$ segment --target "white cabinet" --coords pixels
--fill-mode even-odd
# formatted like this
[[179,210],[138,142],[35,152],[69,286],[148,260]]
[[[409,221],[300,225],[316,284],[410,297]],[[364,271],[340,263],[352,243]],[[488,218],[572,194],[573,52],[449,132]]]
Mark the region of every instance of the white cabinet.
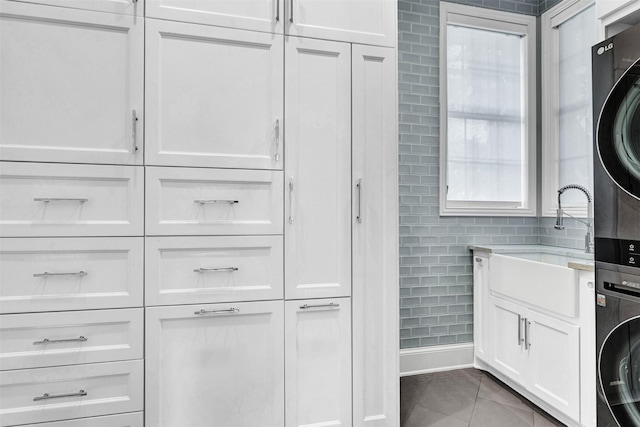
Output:
[[488,254],[475,251],[473,257],[473,288],[474,286],[473,295],[474,313],[473,326],[474,348],[475,357],[488,362],[490,357],[489,344],[491,333],[489,330],[489,270],[489,263]]
[[388,202],[394,199],[397,189],[397,173],[396,88],[388,83],[395,80],[395,49],[354,45],[352,53],[352,96],[353,138],[352,183],[353,277],[352,300],[353,348],[353,414],[354,426],[369,427],[395,427],[399,424],[397,402],[399,390],[398,359],[398,297],[397,293],[398,249],[396,231],[386,226],[397,219],[397,204]]
[[[283,36],[148,19],[146,26],[146,88],[147,124],[146,137],[147,145],[146,164],[231,168],[282,169],[283,133]],[[214,6],[224,2],[199,2],[198,4]],[[225,3],[243,5],[252,3],[243,1],[231,1]]]
[[195,236],[193,237],[150,237],[146,239],[145,263],[146,275],[145,298],[146,305],[161,305],[278,299],[283,299],[283,236]]
[[523,314],[523,308],[518,304],[492,296],[489,296],[489,306],[490,326],[489,333],[493,338],[490,340],[492,365],[503,374],[511,379],[520,382],[525,382],[524,362],[525,352],[524,344],[525,340],[524,329],[525,316]]
[[[0,158],[8,160],[83,163],[142,164],[143,100],[143,20],[132,16],[62,8],[3,0],[0,4],[0,39],[2,43],[2,57],[0,67]],[[104,4],[117,2],[100,2],[75,1],[78,4]]]
[[145,6],[145,0],[18,0],[26,2],[42,4],[67,8],[82,9],[118,14],[135,15],[141,18],[144,14]]
[[285,44],[286,106],[286,144],[285,277],[287,299],[347,296],[351,293],[351,125],[351,50],[348,44],[288,37]]
[[352,426],[351,399],[351,302],[349,298],[286,301],[285,306],[286,333],[285,331],[286,423],[286,427],[297,427],[315,425]]
[[396,24],[397,18],[395,0],[355,0],[337,1],[315,0],[281,0],[289,4],[286,10],[286,32],[290,35],[344,41],[356,43],[395,47],[396,43]]
[[285,0],[217,0],[213,1],[199,0],[147,0],[146,13],[147,17],[227,27],[275,33],[282,33],[284,14],[283,8]]
[[131,237],[127,238],[12,238],[0,239],[0,314],[13,313],[114,308],[142,306],[143,296],[143,239]]
[[225,426],[282,426],[284,421],[284,314],[282,301],[208,305],[194,305],[146,308],[146,425],[155,427],[220,425]]

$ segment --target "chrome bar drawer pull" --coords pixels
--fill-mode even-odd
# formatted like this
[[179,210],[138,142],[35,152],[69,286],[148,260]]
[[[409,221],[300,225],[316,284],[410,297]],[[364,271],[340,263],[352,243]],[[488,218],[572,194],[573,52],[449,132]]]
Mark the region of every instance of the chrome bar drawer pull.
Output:
[[[133,150],[134,155],[138,150],[139,149],[137,145],[137,125],[138,119],[136,109],[132,110],[132,130]],[[134,3],[138,1],[136,0],[132,0],[134,1]]]
[[225,314],[238,313],[240,310],[236,308],[232,307],[231,308],[224,310],[206,310],[202,309],[193,313],[196,315],[215,314]]
[[339,304],[335,303],[330,303],[326,304],[319,304],[311,305],[305,304],[299,307],[301,308],[299,309],[321,308],[338,308],[339,306]]
[[77,337],[79,338],[65,339],[51,340],[47,338],[46,338],[40,341],[37,341],[33,342],[33,345],[38,345],[56,343],[78,342],[85,342],[89,339],[83,336]]
[[290,0],[290,16],[289,20],[291,24],[292,23],[294,22],[293,15],[293,11],[294,7],[293,0]]
[[63,202],[67,201],[72,202],[76,202],[83,203],[88,202],[88,198],[34,198],[33,200],[37,202],[46,202],[44,203],[53,202]]
[[79,392],[75,393],[62,394],[56,395],[50,395],[49,393],[45,393],[41,396],[35,397],[34,396],[33,401],[39,401],[51,399],[70,397],[83,396],[87,396],[87,392],[84,390],[79,390]]
[[87,276],[87,272],[81,270],[81,271],[77,272],[73,272],[53,273],[46,272],[42,273],[39,273],[33,274],[33,277],[42,277],[63,276]]
[[357,185],[356,184],[358,195],[358,213],[356,218],[358,223],[362,223],[361,204],[362,195],[361,194],[362,186],[362,182],[361,184],[362,179],[359,179]]
[[288,220],[289,224],[293,224],[294,223],[293,212],[293,198],[292,194],[294,189],[294,179],[292,175],[289,179],[289,185],[288,183],[289,189],[289,213]]
[[237,200],[217,200],[213,199],[209,200],[205,199],[197,199],[193,201],[195,202],[193,203],[206,204],[237,204],[240,202]]
[[229,272],[238,271],[239,269],[235,267],[228,267],[224,268],[202,268],[194,269],[193,271],[197,273],[214,272]]
[[280,126],[279,119],[276,120],[275,130],[276,134],[275,149],[275,160],[277,163],[280,159],[279,149],[280,141]]

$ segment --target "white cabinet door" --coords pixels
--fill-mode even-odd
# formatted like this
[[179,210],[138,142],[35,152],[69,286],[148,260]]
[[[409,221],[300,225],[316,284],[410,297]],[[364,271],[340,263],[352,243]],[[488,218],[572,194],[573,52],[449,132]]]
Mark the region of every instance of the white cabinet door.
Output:
[[396,23],[397,13],[395,0],[354,0],[338,1],[316,0],[281,0],[287,3],[287,9],[286,33],[291,35],[393,47],[396,45]]
[[196,236],[192,237],[146,237],[145,266],[146,274],[145,305],[165,305],[277,299],[283,299],[283,236]]
[[474,356],[486,362],[490,362],[491,352],[489,322],[490,308],[488,299],[490,294],[489,287],[489,258],[485,255],[478,252],[474,252],[473,257],[473,302],[474,306],[473,317]]
[[285,294],[287,299],[348,296],[351,290],[351,153],[351,77],[350,44],[288,37],[285,45],[286,55],[286,149],[287,167],[285,175],[286,208],[285,249]]
[[118,14],[135,15],[140,17],[144,16],[144,0],[19,0],[25,2],[36,3],[54,6],[69,8],[81,9]]
[[143,238],[103,238],[10,238],[0,239],[0,314],[13,313],[114,308],[143,306]]
[[38,163],[4,162],[0,165],[0,234],[4,237],[58,236],[134,236],[143,234],[144,208],[144,176],[142,167],[91,165],[81,165]]
[[353,263],[353,394],[354,426],[369,427],[396,427],[399,423],[398,326],[398,269],[397,204],[388,201],[397,199],[397,159],[395,53],[394,49],[353,45],[353,95],[353,166],[352,193]]
[[144,364],[142,360],[130,361],[18,370],[0,372],[0,426],[4,427],[22,424],[63,420],[143,410],[143,388]]
[[0,38],[3,44],[0,65],[0,159],[9,160],[79,163],[126,164],[142,164],[143,124],[143,20],[132,16],[62,8],[3,0],[0,4]]
[[49,313],[3,315],[0,325],[0,370],[8,370],[137,359],[143,359],[143,308],[136,309],[76,311]]
[[352,425],[351,406],[351,298],[336,298],[315,300],[287,301],[285,305],[286,415],[286,427],[319,426],[341,426],[348,427]]
[[[147,145],[146,164],[257,169],[282,169],[283,109],[283,36],[149,19],[146,24],[146,83]],[[199,3],[214,5],[225,2],[214,1]],[[236,1],[227,4],[246,4],[252,2]]]
[[240,235],[263,234],[282,234],[283,191],[282,190],[282,171],[234,170],[195,168],[146,167],[146,215],[145,230],[147,235]]
[[528,367],[528,390],[573,419],[579,422],[580,416],[580,354],[580,336],[579,327],[537,312],[533,310],[527,310],[527,336],[529,348]]
[[282,301],[209,305],[194,305],[146,308],[146,405],[145,409],[146,425],[156,427],[211,426],[250,426],[281,427],[284,421],[284,314]]
[[146,0],[146,17],[168,20],[188,22],[274,33],[282,33],[283,27],[284,13],[283,9],[285,0]]
[[523,325],[525,309],[518,305],[500,298],[490,296],[489,302],[490,320],[491,347],[490,351],[493,367],[506,376],[522,384],[526,384],[526,355],[524,347],[524,325]]

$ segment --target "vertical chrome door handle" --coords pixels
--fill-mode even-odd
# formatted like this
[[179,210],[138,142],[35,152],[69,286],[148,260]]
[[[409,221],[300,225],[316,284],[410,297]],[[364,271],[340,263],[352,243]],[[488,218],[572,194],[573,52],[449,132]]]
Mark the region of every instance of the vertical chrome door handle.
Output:
[[524,338],[525,350],[526,350],[530,349],[531,345],[530,338],[530,328],[531,322],[526,319],[525,317],[524,321],[525,325]]
[[358,182],[356,186],[357,187],[358,199],[358,207],[357,216],[356,218],[358,223],[362,223],[361,205],[362,193],[362,179],[358,179]]
[[292,175],[289,180],[289,215],[288,220],[289,224],[293,224],[294,223],[293,214],[293,199],[292,195],[294,187],[294,179]]
[[280,126],[279,119],[276,120],[275,130],[276,134],[275,147],[275,160],[277,163],[280,159],[279,149],[280,143]]
[[137,125],[138,119],[136,109],[132,110],[132,131],[133,147],[133,151],[134,155],[138,150],[137,141]]
[[276,22],[279,22],[280,18],[279,10],[280,4],[280,0],[277,0],[276,3]]
[[522,344],[522,318],[520,314],[518,314],[518,346],[521,346]]
[[294,22],[293,17],[293,9],[294,5],[293,4],[293,0],[290,0],[290,12],[289,19],[290,23],[292,23]]

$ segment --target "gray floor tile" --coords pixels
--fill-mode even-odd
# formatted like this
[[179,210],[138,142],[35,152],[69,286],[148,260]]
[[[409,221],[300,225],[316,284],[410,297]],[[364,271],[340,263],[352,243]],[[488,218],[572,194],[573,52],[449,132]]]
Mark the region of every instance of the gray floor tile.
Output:
[[536,411],[534,414],[534,427],[566,427],[566,425],[556,420],[547,414],[544,414],[540,412]]
[[417,406],[412,412],[410,416],[404,425],[404,427],[468,427],[469,423],[428,409]]
[[479,391],[478,397],[508,405],[513,407],[531,412],[533,412],[533,408],[529,401],[515,392],[490,375],[486,374],[485,375],[482,380]]
[[420,407],[467,422],[470,420],[482,377],[466,372],[459,372],[455,373],[444,373],[434,374],[415,401],[415,407]]
[[531,411],[527,411],[497,402],[478,398],[476,402],[472,417],[468,427],[534,427],[534,413]]

